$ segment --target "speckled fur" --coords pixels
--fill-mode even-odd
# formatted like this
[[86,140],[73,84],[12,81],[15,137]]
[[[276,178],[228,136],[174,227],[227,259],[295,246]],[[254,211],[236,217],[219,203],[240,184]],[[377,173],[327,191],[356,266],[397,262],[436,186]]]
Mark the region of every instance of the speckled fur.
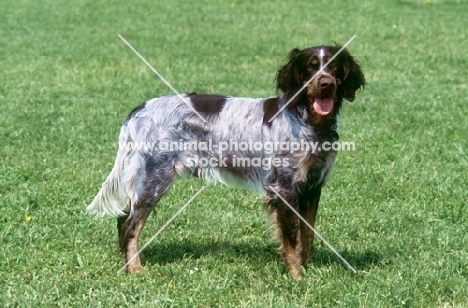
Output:
[[[366,84],[359,66],[346,49],[338,56],[335,62],[328,67],[281,112],[272,122],[267,122],[275,112],[285,105],[288,101],[317,70],[311,63],[322,66],[325,60],[317,55],[321,48],[327,58],[337,52],[340,46],[320,46],[301,50],[293,48],[286,64],[279,69],[276,79],[279,95],[266,99],[246,98],[190,93],[183,95],[184,100],[177,96],[169,96],[152,99],[132,111],[122,126],[119,139],[119,148],[114,167],[94,200],[87,208],[89,212],[102,216],[106,215],[117,216],[120,247],[128,262],[136,253],[139,236],[148,215],[178,175],[187,174],[206,180],[244,187],[265,196],[264,207],[271,217],[281,244],[280,250],[285,260],[288,272],[296,279],[303,279],[302,266],[309,261],[313,234],[278,197],[271,188],[275,189],[313,225],[314,224],[322,187],[332,167],[337,152],[319,150],[315,152],[299,150],[292,151],[282,150],[267,154],[263,151],[231,149],[222,153],[227,160],[228,166],[212,166],[202,167],[189,163],[195,158],[207,158],[218,157],[219,153],[215,150],[188,149],[175,151],[161,150],[158,146],[165,142],[230,141],[262,141],[299,142],[303,140],[320,143],[337,141],[336,120],[343,98],[353,101],[355,92]],[[288,164],[268,168],[256,167],[234,167],[231,162],[236,158],[251,158],[255,157],[287,159]],[[311,103],[315,98],[330,97],[335,100],[332,112],[324,116],[315,113]],[[129,274],[143,270],[138,256],[126,267]],[[196,110],[206,119],[205,123],[192,109]],[[326,77],[330,85],[320,81]]]

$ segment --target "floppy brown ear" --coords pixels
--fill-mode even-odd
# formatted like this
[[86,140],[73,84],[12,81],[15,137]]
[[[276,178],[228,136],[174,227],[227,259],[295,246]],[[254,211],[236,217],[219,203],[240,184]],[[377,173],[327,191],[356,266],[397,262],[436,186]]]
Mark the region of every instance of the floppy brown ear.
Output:
[[300,60],[302,57],[302,53],[300,49],[295,48],[290,51],[287,59],[287,63],[279,68],[276,75],[276,89],[286,93],[292,92],[297,89],[298,86],[302,86],[300,67]]
[[344,75],[342,84],[343,90],[343,97],[347,100],[351,102],[354,100],[356,91],[361,88],[365,87],[366,83],[364,75],[357,61],[351,56],[347,50],[342,50],[343,71]]

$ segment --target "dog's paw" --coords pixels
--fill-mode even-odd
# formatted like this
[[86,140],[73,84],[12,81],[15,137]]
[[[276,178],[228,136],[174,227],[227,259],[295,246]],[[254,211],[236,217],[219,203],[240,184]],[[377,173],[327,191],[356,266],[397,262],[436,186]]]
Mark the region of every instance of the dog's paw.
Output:
[[306,279],[303,272],[301,268],[300,267],[298,268],[291,268],[288,270],[289,274],[294,280],[299,281],[304,280]]
[[136,265],[134,266],[129,266],[127,269],[127,273],[130,274],[142,273],[141,274],[144,272],[144,267],[140,265]]

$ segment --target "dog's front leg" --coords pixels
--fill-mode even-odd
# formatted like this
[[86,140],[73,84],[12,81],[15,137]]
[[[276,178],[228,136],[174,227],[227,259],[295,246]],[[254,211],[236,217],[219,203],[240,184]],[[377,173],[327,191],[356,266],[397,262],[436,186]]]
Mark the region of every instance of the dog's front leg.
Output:
[[[278,233],[281,243],[280,250],[286,263],[287,270],[295,280],[301,280],[305,278],[301,267],[302,263],[302,245],[300,233],[301,232],[300,225],[300,221],[296,214],[285,204],[281,204],[275,209],[278,229]],[[293,206],[295,205],[289,203]]]
[[[303,218],[307,221],[310,226],[315,227],[315,222],[320,198],[321,194],[321,185],[320,185],[304,193],[299,196],[299,212]],[[313,243],[314,237],[314,233],[302,220],[300,223],[300,232],[302,248],[302,265],[306,265],[308,263],[312,261],[311,254],[311,247]]]
[[280,189],[277,187],[275,190],[280,194],[282,198],[280,198],[266,186],[267,193],[268,191],[265,201],[265,205],[272,215],[272,222],[276,230],[277,235],[281,243],[279,250],[285,261],[288,271],[294,279],[299,280],[305,279],[301,268],[302,262],[302,251],[300,220],[298,217],[282,199],[286,200],[288,204],[297,210],[298,208],[298,201],[296,193],[288,190]]

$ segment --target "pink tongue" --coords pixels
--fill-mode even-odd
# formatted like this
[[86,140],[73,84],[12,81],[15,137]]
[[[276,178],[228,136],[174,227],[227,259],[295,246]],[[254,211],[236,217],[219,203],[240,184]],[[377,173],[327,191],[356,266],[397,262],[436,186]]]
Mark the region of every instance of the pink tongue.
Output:
[[332,98],[315,98],[314,102],[313,103],[313,107],[314,109],[318,114],[323,116],[328,114],[332,111],[334,104],[334,99]]

